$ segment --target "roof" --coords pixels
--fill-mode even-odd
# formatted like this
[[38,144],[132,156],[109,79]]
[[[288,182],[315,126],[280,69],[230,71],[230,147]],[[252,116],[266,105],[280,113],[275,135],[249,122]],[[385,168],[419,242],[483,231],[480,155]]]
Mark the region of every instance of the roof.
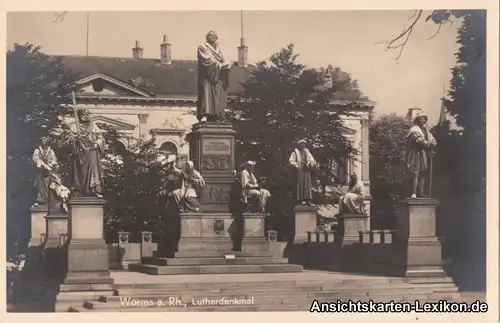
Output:
[[[162,63],[160,59],[142,58],[138,59],[132,58],[109,57],[95,56],[53,56],[60,58],[65,67],[74,73],[80,78],[84,78],[97,73],[105,74],[118,80],[134,86],[144,91],[155,94],[158,97],[197,97],[197,60],[173,60],[169,65]],[[231,69],[229,76],[229,94],[236,94],[241,88],[241,83],[244,83],[250,77],[253,64],[246,67],[236,66]]]

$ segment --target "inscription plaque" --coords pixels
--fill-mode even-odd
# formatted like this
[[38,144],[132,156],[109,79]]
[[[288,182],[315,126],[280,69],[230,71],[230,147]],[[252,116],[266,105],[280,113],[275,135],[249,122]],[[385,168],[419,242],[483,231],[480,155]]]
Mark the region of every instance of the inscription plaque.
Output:
[[206,194],[202,195],[207,198],[206,202],[217,204],[224,204],[229,202],[230,193],[229,188],[229,186],[215,185],[207,185],[206,188]]
[[219,155],[230,155],[231,153],[231,141],[228,139],[205,139],[203,140],[202,149],[202,154]]

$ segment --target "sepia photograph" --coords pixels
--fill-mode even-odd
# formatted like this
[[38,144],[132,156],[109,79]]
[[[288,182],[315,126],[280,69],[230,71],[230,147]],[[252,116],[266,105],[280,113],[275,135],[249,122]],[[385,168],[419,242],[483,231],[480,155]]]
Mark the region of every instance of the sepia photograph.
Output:
[[6,272],[7,313],[192,312],[244,312],[373,313],[382,312],[487,313],[486,291],[487,251],[486,199],[487,13],[486,9],[434,9],[404,10],[341,10],[83,11],[7,11],[6,64]]

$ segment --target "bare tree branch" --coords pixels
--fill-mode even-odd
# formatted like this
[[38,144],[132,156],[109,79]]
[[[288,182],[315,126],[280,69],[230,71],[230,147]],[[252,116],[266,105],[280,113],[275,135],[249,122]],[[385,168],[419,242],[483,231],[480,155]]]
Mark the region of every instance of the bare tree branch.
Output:
[[399,49],[399,52],[395,59],[397,63],[401,56],[412,32],[414,27],[421,17],[424,10],[414,10],[413,14],[407,19],[411,21],[409,26],[404,25],[402,32],[391,40],[387,41],[379,42],[378,44],[382,43],[386,45],[385,49],[386,51],[391,50]]
[[53,23],[59,23],[63,21],[65,17],[65,16],[67,13],[67,11],[62,11],[64,12],[56,12],[54,13],[55,17],[55,21],[54,19]]
[[435,33],[430,37],[425,40],[430,40],[436,37],[439,33],[443,25],[443,22],[442,22],[438,24],[438,27]]

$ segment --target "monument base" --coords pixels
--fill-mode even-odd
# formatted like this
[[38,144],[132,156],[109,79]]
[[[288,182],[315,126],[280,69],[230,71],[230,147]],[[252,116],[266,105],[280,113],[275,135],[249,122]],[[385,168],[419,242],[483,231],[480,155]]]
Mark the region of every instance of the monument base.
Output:
[[70,240],[67,249],[67,275],[64,284],[111,284],[113,281],[109,273],[109,260],[108,249],[103,236],[103,207],[106,202],[102,199],[90,197],[75,197],[69,201],[70,208],[69,229]]
[[402,276],[412,277],[445,276],[445,272],[442,263],[442,248],[441,243],[435,234],[436,222],[436,215],[435,210],[439,202],[435,199],[429,198],[418,198],[416,199],[406,199],[398,202],[396,212],[397,212],[398,226],[397,235],[399,250],[395,265]]

